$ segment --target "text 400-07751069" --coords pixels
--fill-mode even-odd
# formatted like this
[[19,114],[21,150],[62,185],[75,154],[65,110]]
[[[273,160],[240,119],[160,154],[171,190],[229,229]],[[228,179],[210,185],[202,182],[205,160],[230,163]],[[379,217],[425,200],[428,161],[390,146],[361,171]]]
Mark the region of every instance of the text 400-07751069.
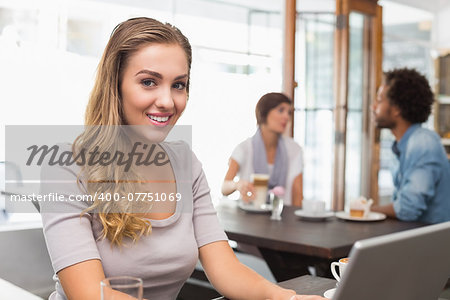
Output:
[[147,201],[152,202],[150,201],[160,202],[171,201],[169,202],[177,201],[181,201],[181,193],[154,193],[136,192],[134,193],[128,193],[126,196],[119,193],[101,193],[95,196],[96,198],[102,201],[118,201],[122,200],[135,201]]

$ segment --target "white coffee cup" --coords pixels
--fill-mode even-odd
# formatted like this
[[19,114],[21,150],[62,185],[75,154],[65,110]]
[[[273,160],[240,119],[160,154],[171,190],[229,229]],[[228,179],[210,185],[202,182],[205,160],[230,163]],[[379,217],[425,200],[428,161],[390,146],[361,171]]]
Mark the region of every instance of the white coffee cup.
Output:
[[[343,258],[336,262],[332,262],[331,265],[331,270],[332,274],[339,283],[343,275],[348,264],[349,259],[347,258]],[[337,265],[339,268],[339,275],[337,274],[336,269]]]
[[268,189],[269,175],[267,174],[252,174],[251,179],[253,183],[254,187],[255,197],[253,201],[252,202],[254,206],[259,207],[260,207],[266,204]]
[[302,207],[304,211],[310,214],[315,215],[319,215],[324,213],[325,211],[325,201],[317,200],[303,200],[302,203]]

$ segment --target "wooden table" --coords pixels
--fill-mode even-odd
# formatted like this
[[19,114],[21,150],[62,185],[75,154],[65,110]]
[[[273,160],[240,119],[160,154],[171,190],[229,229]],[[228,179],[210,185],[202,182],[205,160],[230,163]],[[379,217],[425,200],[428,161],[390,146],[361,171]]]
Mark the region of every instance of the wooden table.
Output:
[[[318,295],[323,297],[324,293],[328,290],[336,287],[336,280],[320,277],[314,277],[310,275],[303,275],[305,276],[298,277],[285,281],[278,283],[279,286],[296,291],[297,294],[306,295]],[[224,297],[220,297],[212,300],[228,300]],[[436,300],[445,300],[444,298],[440,298]]]
[[426,224],[415,222],[403,222],[391,219],[374,222],[361,222],[345,221],[332,217],[324,221],[305,221],[294,215],[295,207],[285,206],[282,215],[282,221],[270,220],[269,214],[248,213],[237,207],[237,203],[227,200],[216,207],[219,218],[230,240],[256,246],[278,282],[308,274],[308,266],[316,266],[318,276],[331,277],[329,264],[337,259],[348,256],[352,246],[356,241],[424,226]]

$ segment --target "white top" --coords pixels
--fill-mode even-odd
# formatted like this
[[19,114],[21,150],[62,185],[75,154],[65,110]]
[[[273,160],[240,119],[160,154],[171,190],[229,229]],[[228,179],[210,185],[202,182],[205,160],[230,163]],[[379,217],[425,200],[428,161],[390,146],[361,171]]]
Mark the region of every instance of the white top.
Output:
[[[292,185],[293,181],[303,170],[303,151],[300,145],[297,144],[292,138],[283,136],[282,137],[286,147],[288,158],[288,166],[285,190],[285,204],[290,205],[292,204]],[[248,138],[237,146],[230,157],[237,162],[239,166],[239,168],[237,176],[241,179],[250,181],[252,172],[254,174],[253,165],[253,152],[252,139]]]
[[269,177],[273,175],[272,174],[274,169],[274,164],[268,164],[269,176]]

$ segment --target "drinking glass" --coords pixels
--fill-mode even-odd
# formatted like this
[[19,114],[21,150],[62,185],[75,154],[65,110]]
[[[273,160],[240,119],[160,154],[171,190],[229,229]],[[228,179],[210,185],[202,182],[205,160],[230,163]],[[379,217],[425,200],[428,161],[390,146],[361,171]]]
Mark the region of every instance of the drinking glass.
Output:
[[272,207],[272,211],[271,218],[269,219],[276,220],[281,220],[281,215],[283,208],[283,198],[272,193],[270,193],[270,202]]
[[101,288],[101,300],[113,300],[118,299],[119,295],[122,297],[127,296],[131,299],[143,300],[143,283],[142,279],[129,276],[118,276],[116,277],[112,277],[106,278],[100,282]]

